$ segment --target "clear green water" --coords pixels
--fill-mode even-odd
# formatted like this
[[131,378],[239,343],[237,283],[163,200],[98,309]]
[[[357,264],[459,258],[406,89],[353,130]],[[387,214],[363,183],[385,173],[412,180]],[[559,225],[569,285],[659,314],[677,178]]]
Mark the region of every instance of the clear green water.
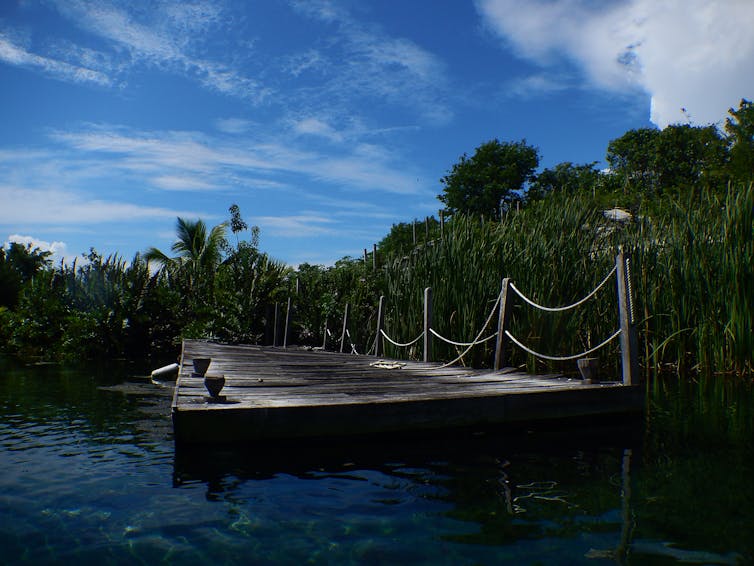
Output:
[[174,450],[169,412],[171,388],[152,384],[146,377],[149,368],[116,363],[103,367],[22,366],[0,358],[0,564],[586,564],[730,564],[754,562],[754,462],[751,438],[751,403],[726,403],[723,411],[714,411],[697,397],[675,390],[651,405],[647,421],[612,427],[595,424],[552,430],[501,431],[416,438],[362,439],[336,444],[311,442],[208,452]]

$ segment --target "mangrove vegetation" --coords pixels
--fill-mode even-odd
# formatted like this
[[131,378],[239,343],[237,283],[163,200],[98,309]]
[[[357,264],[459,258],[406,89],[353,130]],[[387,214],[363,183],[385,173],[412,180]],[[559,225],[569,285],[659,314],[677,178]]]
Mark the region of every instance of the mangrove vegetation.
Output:
[[[722,128],[683,125],[633,130],[610,142],[605,157],[610,169],[600,170],[595,164],[562,163],[539,171],[539,150],[523,141],[489,140],[451,166],[441,181],[443,210],[435,217],[395,224],[388,235],[362,257],[346,257],[329,266],[311,265],[287,266],[259,249],[259,228],[247,226],[237,205],[230,206],[228,221],[210,228],[201,220],[177,219],[175,242],[169,252],[151,248],[128,260],[116,255],[104,257],[95,250],[71,264],[51,262],[49,252],[13,243],[0,251],[0,343],[7,352],[45,358],[175,358],[182,338],[210,338],[222,341],[269,344],[282,342],[317,347],[339,348],[344,316],[348,309],[346,350],[363,354],[375,350],[379,297],[385,296],[384,329],[399,342],[410,342],[422,329],[424,288],[433,288],[433,326],[439,334],[463,342],[474,340],[494,310],[504,276],[540,304],[555,306],[571,303],[589,293],[612,269],[619,248],[629,254],[642,370],[649,377],[664,371],[711,375],[751,376],[754,369],[754,185],[754,104],[743,99]],[[513,306],[510,328],[536,351],[557,355],[587,350],[611,335],[618,324],[614,285],[599,291],[589,308],[566,313],[538,313],[520,301]],[[536,371],[573,371],[572,364],[539,361],[518,348],[511,348],[509,363]],[[494,340],[471,349],[458,363],[486,367],[492,364]],[[435,341],[435,360],[454,360],[465,348]],[[402,348],[387,345],[386,356],[419,357],[421,344]],[[618,371],[617,344],[600,354],[610,371]]]

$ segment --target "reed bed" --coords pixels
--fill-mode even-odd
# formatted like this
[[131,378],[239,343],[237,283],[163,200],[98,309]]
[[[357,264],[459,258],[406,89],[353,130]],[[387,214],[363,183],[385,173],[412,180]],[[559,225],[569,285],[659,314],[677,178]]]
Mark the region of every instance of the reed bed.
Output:
[[[433,288],[433,328],[442,335],[457,341],[470,341],[478,334],[498,296],[503,276],[512,278],[518,288],[536,302],[550,307],[570,304],[589,293],[613,267],[620,246],[629,253],[641,350],[641,364],[648,375],[667,369],[695,374],[725,373],[752,375],[754,344],[752,333],[752,306],[754,302],[754,190],[751,185],[730,188],[721,196],[709,191],[698,192],[683,201],[646,205],[628,224],[607,220],[588,197],[553,195],[495,223],[458,215],[446,224],[444,236],[418,248],[407,256],[392,259],[383,267],[387,301],[386,332],[398,342],[408,342],[422,331],[422,306],[424,287]],[[551,355],[569,355],[585,351],[611,335],[619,327],[614,279],[584,306],[561,314],[540,313],[516,298],[510,325],[511,332],[535,351]],[[551,370],[574,372],[575,362],[542,362],[512,346],[508,362],[535,371]],[[474,348],[463,363],[479,366],[491,365],[494,340]],[[606,371],[619,375],[617,340],[599,354]],[[455,358],[461,349],[434,340],[433,358],[446,361]],[[421,341],[411,349],[388,346],[387,355],[419,358]]]

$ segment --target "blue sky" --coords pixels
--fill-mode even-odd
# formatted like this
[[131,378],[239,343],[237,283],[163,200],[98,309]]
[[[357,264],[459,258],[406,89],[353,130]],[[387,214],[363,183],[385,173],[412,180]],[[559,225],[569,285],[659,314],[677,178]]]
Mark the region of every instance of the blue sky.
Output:
[[603,160],[608,142],[632,128],[683,122],[722,124],[728,108],[754,96],[754,2],[694,0],[209,0],[205,2],[102,0],[2,0],[0,8],[0,242],[32,242],[69,260],[93,247],[105,254],[117,252],[127,259],[153,245],[167,251],[173,239],[176,217],[203,218],[210,226],[228,219],[228,206],[238,204],[246,221],[261,228],[261,249],[286,262],[329,264],[346,255],[358,256],[387,233],[391,225],[438,213],[442,178],[462,154],[491,139],[526,142],[539,148],[542,166]]

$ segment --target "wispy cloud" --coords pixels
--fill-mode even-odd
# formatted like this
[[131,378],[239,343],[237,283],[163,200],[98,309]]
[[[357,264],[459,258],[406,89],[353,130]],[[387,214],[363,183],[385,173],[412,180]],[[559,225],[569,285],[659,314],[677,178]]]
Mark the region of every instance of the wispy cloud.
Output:
[[226,56],[216,59],[206,56],[208,50],[206,44],[213,33],[225,25],[220,4],[215,2],[187,3],[170,0],[153,5],[143,11],[135,5],[123,4],[109,0],[52,0],[59,14],[81,29],[100,40],[98,48],[85,47],[69,38],[43,38],[49,44],[47,53],[41,54],[31,51],[11,38],[8,32],[0,33],[0,60],[10,64],[40,69],[46,73],[67,81],[88,82],[106,86],[120,85],[132,71],[144,68],[154,68],[192,78],[207,88],[217,92],[259,103],[271,94],[271,90],[230,63],[231,58]]
[[318,214],[301,214],[303,215],[283,216],[263,216],[255,217],[255,222],[262,228],[264,232],[276,237],[304,237],[320,235],[333,235],[339,232],[332,219]]
[[340,152],[334,156],[303,147],[296,147],[288,141],[277,140],[274,136],[227,140],[193,132],[178,131],[160,132],[143,132],[97,124],[84,131],[58,132],[53,134],[54,139],[93,158],[98,154],[107,158],[109,168],[143,176],[153,187],[174,190],[180,189],[181,180],[189,190],[205,187],[234,188],[249,181],[265,180],[277,187],[285,184],[287,176],[296,175],[313,180],[332,182],[349,189],[409,194],[419,191],[410,167],[386,149],[371,144],[357,144]]
[[6,34],[0,31],[0,60],[11,65],[38,69],[48,75],[61,80],[78,83],[91,83],[102,86],[111,86],[113,82],[110,77],[103,73],[83,65],[77,65],[31,52],[25,47],[16,43]]
[[353,99],[367,97],[372,100],[414,109],[426,120],[436,124],[447,123],[452,117],[452,112],[443,98],[448,94],[444,63],[432,53],[406,38],[392,37],[376,26],[357,20],[340,3],[325,1],[292,1],[292,6],[303,15],[335,26],[326,43],[299,56],[298,65],[291,65],[291,72],[297,76],[305,69],[317,69],[322,73],[324,81],[316,91],[305,90],[306,97],[315,97],[321,105],[326,106],[325,101],[343,105]]
[[194,212],[145,206],[105,199],[86,199],[84,194],[63,190],[0,185],[0,200],[4,205],[0,210],[0,225],[15,226],[22,224],[28,226],[48,225],[101,224],[112,222],[127,222],[158,218],[174,218],[178,216],[196,217]]
[[215,127],[220,131],[229,134],[243,134],[251,130],[253,123],[252,121],[246,119],[236,118],[224,118],[215,120]]
[[599,88],[617,92],[643,90],[651,96],[651,120],[660,126],[687,120],[680,108],[688,109],[694,121],[702,124],[719,122],[729,107],[737,105],[738,99],[754,95],[754,75],[751,64],[754,54],[754,37],[751,33],[751,24],[754,20],[754,3],[748,0],[730,0],[724,3],[701,0],[628,0],[624,2],[595,3],[588,0],[476,0],[478,10],[489,26],[523,57],[536,62],[546,69],[562,72],[564,59],[576,65],[590,84]]
[[553,73],[537,73],[528,76],[514,79],[505,85],[506,95],[516,97],[524,97],[546,95],[563,91],[572,87],[571,82],[567,77]]

